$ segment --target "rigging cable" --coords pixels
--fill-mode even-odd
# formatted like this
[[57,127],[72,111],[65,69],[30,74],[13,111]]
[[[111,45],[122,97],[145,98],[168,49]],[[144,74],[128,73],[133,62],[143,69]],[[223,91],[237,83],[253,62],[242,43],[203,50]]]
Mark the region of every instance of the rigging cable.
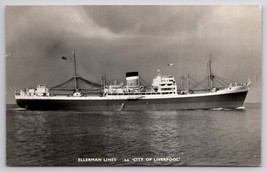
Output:
[[57,69],[59,69],[54,77],[52,78],[51,79],[48,83],[48,86],[52,85],[52,84],[57,78],[57,77],[61,75],[61,73],[63,73],[67,65],[67,63],[63,63],[65,64],[60,68]]
[[65,85],[74,79],[75,78],[71,78],[66,81],[60,84],[53,87],[50,88],[52,89],[64,86],[64,85],[67,86]]
[[200,86],[205,89],[206,87],[201,84],[204,83],[208,81],[208,77],[205,77],[205,78],[200,81],[201,82],[196,82],[195,80],[191,78],[196,84],[191,87],[191,89],[194,89],[198,87],[199,86]]
[[[234,83],[236,81],[232,81],[232,80],[220,77],[217,76],[218,78],[225,82],[229,84],[230,83]],[[227,81],[229,82],[226,82]]]
[[[151,85],[149,84],[140,76],[140,82],[143,86],[148,87]],[[144,83],[144,84],[143,85],[143,83]]]
[[227,85],[221,81],[216,77],[215,76],[215,80],[213,80],[220,84],[224,87]]

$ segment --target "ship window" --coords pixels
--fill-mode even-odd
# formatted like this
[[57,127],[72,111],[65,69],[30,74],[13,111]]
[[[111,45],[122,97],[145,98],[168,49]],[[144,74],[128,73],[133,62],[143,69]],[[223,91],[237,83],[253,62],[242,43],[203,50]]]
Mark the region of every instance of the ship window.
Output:
[[169,86],[174,85],[172,84],[166,84]]

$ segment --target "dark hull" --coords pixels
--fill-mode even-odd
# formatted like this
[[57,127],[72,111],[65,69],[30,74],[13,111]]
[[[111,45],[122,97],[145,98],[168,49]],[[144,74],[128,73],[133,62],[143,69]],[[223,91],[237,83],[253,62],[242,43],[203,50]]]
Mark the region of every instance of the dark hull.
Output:
[[177,110],[200,109],[227,108],[233,108],[242,107],[244,103],[247,93],[247,91],[243,91],[245,92],[232,93],[220,95],[207,96],[197,97],[173,98],[163,99],[148,99],[126,100],[39,100],[21,99],[17,99],[17,103],[20,107],[25,108],[28,110],[73,110],[78,111],[111,110]]

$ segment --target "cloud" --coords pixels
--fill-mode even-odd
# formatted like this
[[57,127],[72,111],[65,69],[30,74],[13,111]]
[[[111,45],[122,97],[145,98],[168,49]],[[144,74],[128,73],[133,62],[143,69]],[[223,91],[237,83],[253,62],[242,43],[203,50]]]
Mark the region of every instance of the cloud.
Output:
[[162,36],[171,35],[179,30],[190,30],[194,29],[197,25],[199,20],[203,14],[201,10],[191,13],[189,9],[193,7],[187,6],[98,6],[93,8],[89,7],[84,7],[88,15],[99,25],[108,28],[116,33],[125,33],[137,35],[151,35],[155,36],[157,35]]
[[[7,8],[7,13],[8,17],[7,26],[9,26],[7,30],[7,42],[8,44],[18,40],[27,40],[32,39],[44,41],[51,40],[64,40],[68,41],[72,39],[88,39],[92,38],[103,39],[111,39],[116,38],[119,36],[106,28],[100,27],[92,20],[89,16],[85,15],[83,8],[79,7],[55,7],[13,7]],[[20,13],[15,13],[14,11],[20,9]]]

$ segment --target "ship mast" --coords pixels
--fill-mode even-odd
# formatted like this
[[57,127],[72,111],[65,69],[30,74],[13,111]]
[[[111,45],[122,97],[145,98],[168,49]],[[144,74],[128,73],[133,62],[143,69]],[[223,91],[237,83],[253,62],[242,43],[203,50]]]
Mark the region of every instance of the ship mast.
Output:
[[74,65],[74,72],[75,86],[75,90],[78,91],[78,80],[79,76],[77,74],[76,64],[76,60],[75,51],[73,51]]
[[183,74],[180,79],[180,89],[183,90],[183,81],[184,79]]
[[190,77],[188,72],[187,79],[187,89],[189,92],[190,88]]
[[[58,90],[64,90],[68,91],[72,90],[73,91],[74,89],[74,93],[79,93],[80,90],[89,90],[91,89],[83,88],[79,88],[79,80],[85,82],[85,83],[94,87],[98,87],[98,88],[103,86],[101,83],[101,85],[97,83],[90,81],[78,75],[77,71],[76,54],[74,50],[72,53],[73,55],[72,59],[73,57],[74,76],[66,81],[62,83],[52,87],[49,89]],[[74,82],[74,88],[63,88],[61,87],[66,87],[68,83],[73,82]],[[62,56],[63,61],[64,60],[67,60],[71,58],[69,58]]]
[[103,89],[103,97],[105,95],[105,91],[106,83],[106,75],[105,73],[102,77],[102,81]]
[[214,81],[213,83],[214,76],[211,69],[211,62],[213,61],[209,60],[207,65],[208,71],[208,82],[209,86],[211,89],[214,88]]

